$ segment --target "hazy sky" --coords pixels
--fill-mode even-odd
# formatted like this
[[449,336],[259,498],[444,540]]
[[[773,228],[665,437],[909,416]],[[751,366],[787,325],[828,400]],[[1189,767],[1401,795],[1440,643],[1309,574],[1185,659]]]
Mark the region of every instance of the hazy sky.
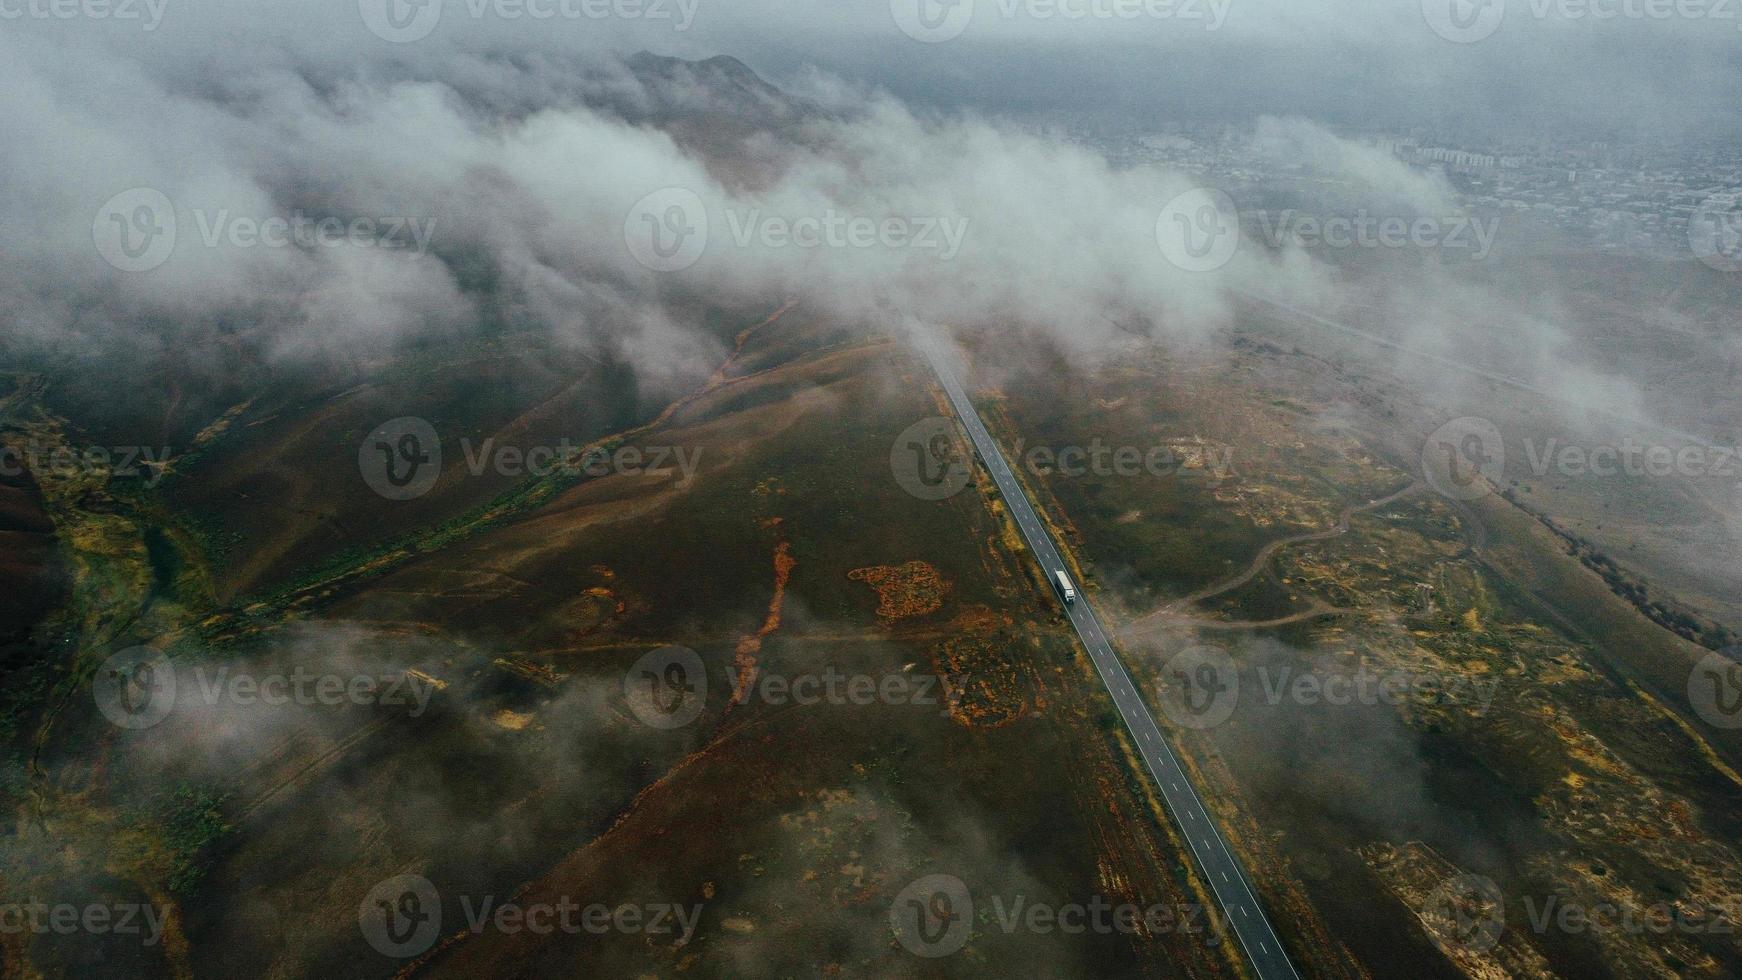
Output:
[[[855,4],[852,14],[817,15],[819,3],[802,0],[758,0],[697,22],[714,38],[759,64],[785,69],[805,60],[888,87],[910,101],[1020,109],[1036,108],[1136,120],[1229,119],[1294,113],[1346,124],[1457,126],[1524,133],[1665,131],[1699,135],[1716,127],[1737,130],[1742,63],[1742,9],[1720,8],[1709,17],[1653,19],[1647,0],[1595,0],[1594,9],[1617,14],[1606,19],[1539,0],[1490,0],[1488,10],[1500,12],[1491,35],[1472,41],[1448,40],[1432,28],[1424,6],[1462,4],[1464,0],[1181,0],[1170,15],[1067,19],[1043,3],[980,0],[960,36],[943,43],[918,43],[890,27],[895,18],[886,2]],[[1119,0],[1065,0],[1064,10],[1147,10],[1141,3],[1121,8]],[[745,7],[763,9],[789,29],[764,32]],[[1490,21],[1476,19],[1473,34],[1483,34]]]
[[[1522,134],[1705,135],[1734,122],[1741,33],[1730,20],[1572,17],[1540,0],[1494,0],[1466,10],[1398,0],[963,0],[954,8],[923,0],[409,0],[308,0],[267,5],[210,0],[128,0],[90,11],[45,0],[0,0],[0,294],[9,335],[86,346],[163,343],[246,327],[282,352],[353,352],[416,333],[466,330],[482,317],[536,323],[658,375],[709,363],[712,351],[668,301],[673,292],[751,303],[792,295],[828,305],[847,321],[880,322],[894,312],[934,322],[1030,320],[1087,349],[1133,316],[1175,332],[1200,333],[1226,322],[1228,290],[1277,289],[1310,306],[1334,287],[1329,268],[1304,253],[1248,250],[1213,272],[1182,272],[1157,250],[1158,218],[1193,182],[1162,167],[1113,168],[1092,152],[1030,138],[979,118],[1022,109],[1126,121],[1218,120],[1287,154],[1309,155],[1404,213],[1446,214],[1445,189],[1347,138],[1350,129],[1440,125],[1449,119]],[[636,99],[638,84],[600,54],[643,49],[691,58],[730,53],[794,88],[854,108],[822,136],[786,145],[777,137],[747,143],[736,166],[765,179],[723,178],[719,162],[600,107],[599,85]],[[910,218],[920,235],[958,229],[946,248],[795,249],[737,232],[760,217],[845,215]],[[666,271],[625,247],[654,194],[678,187],[715,220],[711,248],[689,268]],[[253,225],[307,216],[384,227],[400,246],[427,233],[429,247],[260,247]],[[146,268],[102,249],[136,240],[165,246]]]
[[[648,50],[687,57],[734,54],[765,73],[780,76],[811,66],[886,88],[910,102],[993,111],[1044,110],[1138,123],[1176,119],[1242,120],[1256,116],[1299,114],[1346,125],[1455,127],[1521,133],[1697,135],[1736,130],[1742,119],[1742,3],[1726,0],[1219,0],[951,0],[951,7],[934,0],[298,0],[269,4],[198,0],[131,0],[138,20],[61,20],[30,15],[50,0],[0,0],[0,27],[9,32],[104,39],[130,57],[164,60],[195,74],[213,59],[321,61],[356,67],[436,59],[453,50]],[[386,42],[366,27],[395,13],[421,38],[407,43]],[[903,32],[901,24],[937,26],[927,44]]]

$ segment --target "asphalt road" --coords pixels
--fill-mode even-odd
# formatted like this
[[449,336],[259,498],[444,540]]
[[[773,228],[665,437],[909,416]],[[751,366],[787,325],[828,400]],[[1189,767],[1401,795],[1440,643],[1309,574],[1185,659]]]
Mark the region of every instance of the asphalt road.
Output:
[[[1210,888],[1257,975],[1264,980],[1295,980],[1298,976],[1237,861],[1159,729],[1122,662],[1113,651],[1080,583],[1076,603],[1064,608],[1102,678]],[[921,346],[983,463],[990,472],[1028,544],[1050,579],[1054,570],[1069,570],[959,381],[948,354],[921,341]]]

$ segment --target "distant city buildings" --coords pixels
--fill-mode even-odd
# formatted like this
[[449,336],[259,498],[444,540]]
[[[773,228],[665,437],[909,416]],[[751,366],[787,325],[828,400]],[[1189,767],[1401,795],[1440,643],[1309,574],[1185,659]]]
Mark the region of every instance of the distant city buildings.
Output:
[[1482,170],[1495,168],[1496,158],[1493,154],[1484,154],[1444,147],[1419,147],[1414,150],[1414,159],[1418,162],[1432,161],[1445,163],[1461,170]]
[[[1459,140],[1425,131],[1372,134],[1358,140],[1422,171],[1441,173],[1469,211],[1522,214],[1569,236],[1588,240],[1593,247],[1687,257],[1689,221],[1713,200],[1742,209],[1742,147],[1719,141],[1678,146],[1628,143],[1618,140],[1559,141],[1543,136],[1509,140]],[[1279,189],[1334,190],[1342,175],[1316,172],[1311,160],[1255,145],[1251,128],[1222,123],[1201,125],[1177,124],[1146,132],[1110,132],[1103,128],[1082,131],[1056,120],[1034,130],[1067,142],[1093,147],[1117,166],[1157,164],[1204,179],[1239,197],[1240,189],[1271,195]]]

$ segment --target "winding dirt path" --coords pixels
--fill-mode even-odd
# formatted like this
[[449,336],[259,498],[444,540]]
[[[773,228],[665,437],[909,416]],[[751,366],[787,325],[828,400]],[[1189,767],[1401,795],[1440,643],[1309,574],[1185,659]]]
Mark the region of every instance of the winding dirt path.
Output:
[[1246,585],[1261,572],[1278,551],[1292,545],[1329,539],[1346,533],[1354,515],[1383,507],[1422,490],[1425,485],[1418,480],[1396,492],[1381,498],[1345,508],[1332,528],[1293,536],[1272,542],[1263,548],[1245,571],[1235,577],[1164,605],[1128,623],[1118,631],[1125,636],[1146,634],[1166,625],[1189,625],[1213,629],[1256,628],[1284,625],[1323,615],[1349,613],[1316,600],[1313,608],[1276,619],[1261,621],[1236,621],[1183,619],[1176,614],[1183,608],[1226,593]]

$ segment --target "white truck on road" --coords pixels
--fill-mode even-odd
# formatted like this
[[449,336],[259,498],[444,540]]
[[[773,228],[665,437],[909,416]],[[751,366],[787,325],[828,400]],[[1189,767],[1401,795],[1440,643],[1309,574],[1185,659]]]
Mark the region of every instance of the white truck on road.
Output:
[[1053,583],[1060,596],[1061,600],[1068,606],[1074,604],[1077,596],[1071,581],[1064,570],[1055,570],[1053,574]]

